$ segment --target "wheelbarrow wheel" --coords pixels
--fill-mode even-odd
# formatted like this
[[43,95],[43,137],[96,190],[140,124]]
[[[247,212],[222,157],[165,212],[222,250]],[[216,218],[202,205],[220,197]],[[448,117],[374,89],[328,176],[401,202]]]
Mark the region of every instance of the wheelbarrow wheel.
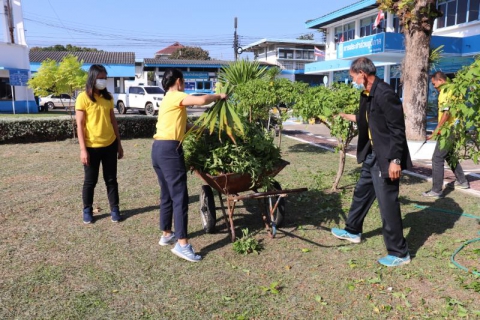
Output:
[[[276,227],[280,227],[282,225],[285,215],[285,200],[282,196],[279,201],[276,209],[271,217],[271,221]],[[272,201],[272,206],[274,206],[279,197],[280,196],[276,196],[276,197],[269,198],[265,198],[265,204],[267,213],[270,214],[270,208],[269,201]],[[268,191],[277,191],[282,190],[280,183],[276,181],[274,181],[272,185],[272,188]]]
[[207,185],[203,185],[201,188],[200,201],[200,211],[203,227],[206,233],[215,233],[216,215],[216,210],[213,192],[211,187]]

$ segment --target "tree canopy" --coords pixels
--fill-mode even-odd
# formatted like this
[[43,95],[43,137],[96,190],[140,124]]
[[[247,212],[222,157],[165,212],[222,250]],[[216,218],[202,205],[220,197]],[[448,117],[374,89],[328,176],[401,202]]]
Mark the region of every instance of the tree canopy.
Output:
[[299,40],[314,40],[314,34],[312,33],[308,33],[310,34],[304,34],[296,38]]
[[57,45],[46,47],[33,47],[29,50],[32,51],[58,51],[79,52],[103,52],[103,50],[99,50],[95,48],[81,47],[76,46],[69,44],[66,45],[66,46],[58,44]]
[[182,48],[179,48],[171,54],[169,58],[172,59],[197,60],[211,60],[210,55],[209,57],[209,52],[199,47],[196,47],[186,46]]
[[37,73],[28,81],[28,85],[33,91],[36,96],[45,96],[50,94],[54,94],[58,95],[63,93],[67,93],[73,96],[75,91],[84,87],[88,73],[81,68],[82,64],[77,57],[70,54],[67,54],[58,65],[56,61],[49,59],[43,61]]

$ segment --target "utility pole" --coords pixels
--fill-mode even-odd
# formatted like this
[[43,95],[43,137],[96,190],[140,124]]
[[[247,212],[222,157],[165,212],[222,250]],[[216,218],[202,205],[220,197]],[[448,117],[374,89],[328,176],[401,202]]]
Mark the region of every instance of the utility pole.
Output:
[[235,17],[234,20],[234,41],[233,45],[234,51],[234,56],[236,62],[238,58],[238,51],[237,53],[238,43],[237,26],[237,17]]
[[10,40],[13,45],[15,43],[14,30],[13,21],[13,17],[10,0],[6,0],[6,4],[4,5],[4,9],[6,16],[8,27],[10,35]]

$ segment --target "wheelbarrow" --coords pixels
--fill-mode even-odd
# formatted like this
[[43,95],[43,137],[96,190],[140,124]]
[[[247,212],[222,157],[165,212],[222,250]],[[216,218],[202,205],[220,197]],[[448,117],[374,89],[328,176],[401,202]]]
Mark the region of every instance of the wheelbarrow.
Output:
[[[259,185],[252,182],[251,174],[245,173],[229,173],[213,176],[198,170],[194,171],[206,184],[201,187],[200,202],[200,213],[204,230],[208,233],[214,233],[216,221],[216,209],[214,197],[212,188],[217,191],[226,227],[230,231],[232,242],[236,240],[233,216],[237,202],[246,199],[257,199],[262,210],[262,217],[266,228],[269,234],[272,238],[276,236],[277,227],[280,227],[285,216],[285,197],[289,194],[307,191],[307,188],[303,188],[283,190],[278,182],[275,180],[270,189],[265,192],[258,192]],[[282,160],[273,170],[264,173],[262,177],[275,177],[289,162]],[[222,195],[226,196],[227,211],[225,207]],[[243,195],[239,194],[248,191],[253,191]]]

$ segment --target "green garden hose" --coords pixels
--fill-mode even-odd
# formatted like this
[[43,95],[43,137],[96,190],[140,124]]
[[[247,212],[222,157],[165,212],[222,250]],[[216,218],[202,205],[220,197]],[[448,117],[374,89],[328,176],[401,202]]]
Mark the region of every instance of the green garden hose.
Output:
[[[455,261],[455,256],[466,246],[471,243],[475,242],[480,241],[480,238],[474,238],[476,239],[469,240],[464,242],[460,247],[455,250],[450,259],[451,261],[456,267],[469,273],[471,273],[477,276],[480,276],[480,272],[472,270],[470,270],[467,268],[461,265]],[[466,213],[459,213],[447,210],[431,207],[426,206],[422,206],[415,204],[414,206],[417,208],[441,212],[451,214],[458,215],[470,218],[476,219],[480,221],[480,217]]]

